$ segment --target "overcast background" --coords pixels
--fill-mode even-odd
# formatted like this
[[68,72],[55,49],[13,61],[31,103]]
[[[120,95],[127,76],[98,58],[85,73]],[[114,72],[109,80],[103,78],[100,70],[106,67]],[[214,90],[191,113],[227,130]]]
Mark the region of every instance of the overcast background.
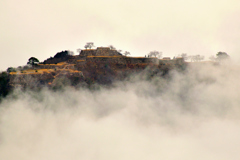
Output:
[[205,56],[207,60],[210,55],[214,55],[219,51],[225,51],[237,62],[240,58],[239,52],[240,50],[239,40],[240,41],[240,0],[152,0],[145,1],[141,0],[136,1],[118,0],[104,0],[98,1],[94,0],[73,0],[69,1],[61,0],[0,0],[0,47],[1,51],[0,64],[0,70],[5,70],[10,66],[15,67],[26,64],[28,59],[33,56],[42,61],[62,50],[72,50],[76,54],[76,49],[82,48],[86,42],[94,42],[96,46],[107,46],[112,44],[118,49],[131,52],[131,56],[143,56],[153,50],[163,51],[163,56],[172,57],[182,53],[187,53],[190,55],[200,54]]

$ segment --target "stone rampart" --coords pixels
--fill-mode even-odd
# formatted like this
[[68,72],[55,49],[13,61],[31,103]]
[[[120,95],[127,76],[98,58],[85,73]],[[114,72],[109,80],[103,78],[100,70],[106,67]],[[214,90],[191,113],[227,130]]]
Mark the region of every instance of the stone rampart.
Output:
[[108,47],[99,47],[96,49],[89,49],[83,50],[80,52],[80,56],[86,56],[84,57],[91,56],[122,56],[120,53],[115,50],[112,50]]

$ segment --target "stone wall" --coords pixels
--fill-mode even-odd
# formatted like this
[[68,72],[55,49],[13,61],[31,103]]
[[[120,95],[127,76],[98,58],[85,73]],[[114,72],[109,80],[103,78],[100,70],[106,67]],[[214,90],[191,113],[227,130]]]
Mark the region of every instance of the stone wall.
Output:
[[79,55],[82,56],[86,56],[84,57],[91,56],[121,56],[121,54],[115,50],[112,50],[108,47],[98,47],[96,50],[92,49],[90,49],[82,50]]
[[96,50],[92,49],[88,49],[86,50],[82,50],[79,55],[79,56],[83,57],[90,56],[96,56]]
[[137,57],[126,57],[128,63],[131,64],[139,64],[143,63],[152,64],[153,63],[154,64],[158,64],[158,59],[156,58],[151,58]]
[[104,57],[104,56],[102,57],[88,57],[86,58],[86,62],[99,63],[104,63],[113,64],[111,63],[116,64],[127,64],[126,58],[122,57],[118,56],[120,57],[114,57],[108,56]]

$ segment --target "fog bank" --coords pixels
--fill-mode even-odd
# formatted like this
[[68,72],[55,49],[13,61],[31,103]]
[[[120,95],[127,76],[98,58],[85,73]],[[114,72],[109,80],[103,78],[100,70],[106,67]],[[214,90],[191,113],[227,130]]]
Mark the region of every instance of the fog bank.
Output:
[[190,66],[184,74],[173,70],[170,74],[170,79],[156,77],[149,81],[145,80],[136,76],[125,82],[118,82],[111,88],[101,87],[97,90],[67,88],[61,92],[55,92],[45,89],[38,93],[29,91],[24,93],[17,90],[0,104],[0,159],[14,160],[18,159],[31,160],[40,160],[44,159],[59,160],[71,159],[76,160],[80,159],[93,160],[98,159],[131,160],[162,159],[175,160],[179,159],[192,160],[210,160],[214,159],[223,160],[234,160],[239,158],[240,138],[239,118],[240,112],[240,101],[239,97],[240,83],[240,68],[234,65],[224,64],[219,66],[195,64]]

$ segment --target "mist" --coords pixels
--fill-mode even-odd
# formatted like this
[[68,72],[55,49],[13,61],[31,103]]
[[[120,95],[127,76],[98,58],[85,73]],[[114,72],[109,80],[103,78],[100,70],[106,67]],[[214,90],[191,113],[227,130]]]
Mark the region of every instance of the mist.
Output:
[[95,91],[84,88],[76,89],[68,87],[62,91],[56,92],[44,89],[39,92],[28,91],[24,92],[16,89],[13,93],[0,104],[0,159],[14,160],[18,159],[31,160],[40,160],[44,159],[59,160],[71,159],[76,160],[80,159],[93,160],[98,159],[131,160],[162,159],[175,160],[179,159],[190,160],[206,160],[210,159],[227,160],[239,160],[240,136],[240,117],[240,101],[239,97],[240,85],[240,67],[230,63],[218,65],[200,64],[190,64],[185,72],[171,71],[168,78],[156,77],[147,81],[143,75],[136,75],[123,82],[115,82],[111,88],[100,86]]

